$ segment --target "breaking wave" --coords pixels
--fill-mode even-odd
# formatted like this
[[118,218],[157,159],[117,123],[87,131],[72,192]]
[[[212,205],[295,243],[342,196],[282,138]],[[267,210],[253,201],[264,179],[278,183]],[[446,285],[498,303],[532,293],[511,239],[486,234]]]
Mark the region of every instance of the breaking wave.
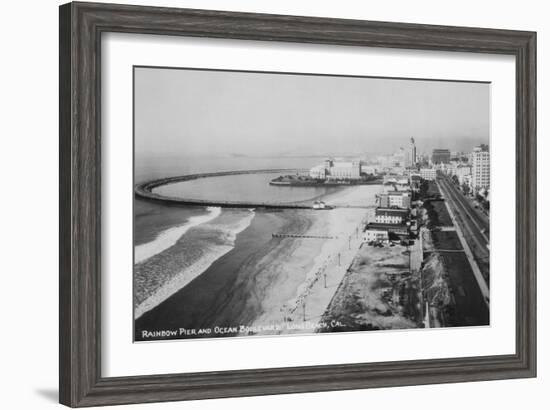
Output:
[[164,278],[164,283],[155,290],[139,304],[135,308],[135,319],[157,306],[165,300],[184,287],[204,272],[217,260],[234,248],[237,235],[244,230],[250,225],[255,214],[251,209],[244,216],[228,224],[222,224],[212,223],[202,227],[216,233],[216,240],[201,246],[201,255],[190,264],[177,272],[172,276],[168,278]]
[[162,232],[152,241],[135,247],[134,262],[136,264],[140,263],[158,254],[172,246],[190,229],[194,227],[213,220],[221,214],[221,208],[217,207],[207,207],[208,214],[191,217],[185,224],[168,229]]

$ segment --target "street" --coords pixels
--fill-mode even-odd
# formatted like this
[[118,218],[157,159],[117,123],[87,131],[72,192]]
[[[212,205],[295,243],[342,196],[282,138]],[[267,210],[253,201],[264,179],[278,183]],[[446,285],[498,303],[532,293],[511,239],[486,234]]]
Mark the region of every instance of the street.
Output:
[[473,205],[457,188],[448,177],[442,176],[437,179],[437,183],[446,201],[453,212],[467,241],[479,268],[488,286],[489,286],[489,220],[478,212]]

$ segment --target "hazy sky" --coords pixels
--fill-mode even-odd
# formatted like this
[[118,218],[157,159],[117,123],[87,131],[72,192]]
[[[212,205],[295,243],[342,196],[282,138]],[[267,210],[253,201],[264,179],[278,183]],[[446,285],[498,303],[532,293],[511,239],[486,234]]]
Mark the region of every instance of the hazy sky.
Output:
[[419,152],[427,152],[434,148],[448,148],[452,150],[468,150],[480,143],[489,143],[490,123],[490,85],[485,83],[473,83],[275,74],[146,68],[135,68],[135,141],[136,155],[155,155],[246,155],[253,156],[276,155],[332,154],[336,155],[392,152],[407,144],[410,137],[415,137]]

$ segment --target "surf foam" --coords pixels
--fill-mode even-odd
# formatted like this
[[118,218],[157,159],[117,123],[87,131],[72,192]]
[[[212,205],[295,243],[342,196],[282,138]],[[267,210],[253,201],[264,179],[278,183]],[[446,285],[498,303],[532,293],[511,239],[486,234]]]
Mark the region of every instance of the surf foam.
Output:
[[214,262],[234,248],[237,235],[249,226],[255,214],[252,210],[246,216],[229,225],[213,224],[212,228],[218,231],[222,239],[222,244],[213,244],[206,249],[202,256],[198,258],[195,262],[178,273],[161,286],[135,308],[135,319],[157,306],[189,283],[208,269]]
[[188,230],[194,227],[213,220],[221,214],[221,207],[207,207],[208,214],[190,217],[187,222],[179,226],[168,229],[162,232],[152,241],[135,247],[134,262],[136,264],[140,263],[158,254],[174,245]]

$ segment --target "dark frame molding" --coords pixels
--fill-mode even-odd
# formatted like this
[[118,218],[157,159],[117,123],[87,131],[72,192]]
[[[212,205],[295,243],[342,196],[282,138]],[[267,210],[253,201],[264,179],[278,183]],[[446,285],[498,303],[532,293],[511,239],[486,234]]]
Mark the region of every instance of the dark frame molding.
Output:
[[[60,6],[60,117],[60,270],[59,274],[60,296],[60,403],[74,407],[321,391],[535,377],[536,373],[536,33],[532,32],[304,17],[76,2]],[[107,378],[101,377],[100,359],[101,353],[100,317],[101,273],[101,159],[100,94],[101,34],[105,32],[116,32],[378,47],[425,50],[455,51],[514,55],[516,59],[516,237],[516,353],[509,355],[319,366]]]

